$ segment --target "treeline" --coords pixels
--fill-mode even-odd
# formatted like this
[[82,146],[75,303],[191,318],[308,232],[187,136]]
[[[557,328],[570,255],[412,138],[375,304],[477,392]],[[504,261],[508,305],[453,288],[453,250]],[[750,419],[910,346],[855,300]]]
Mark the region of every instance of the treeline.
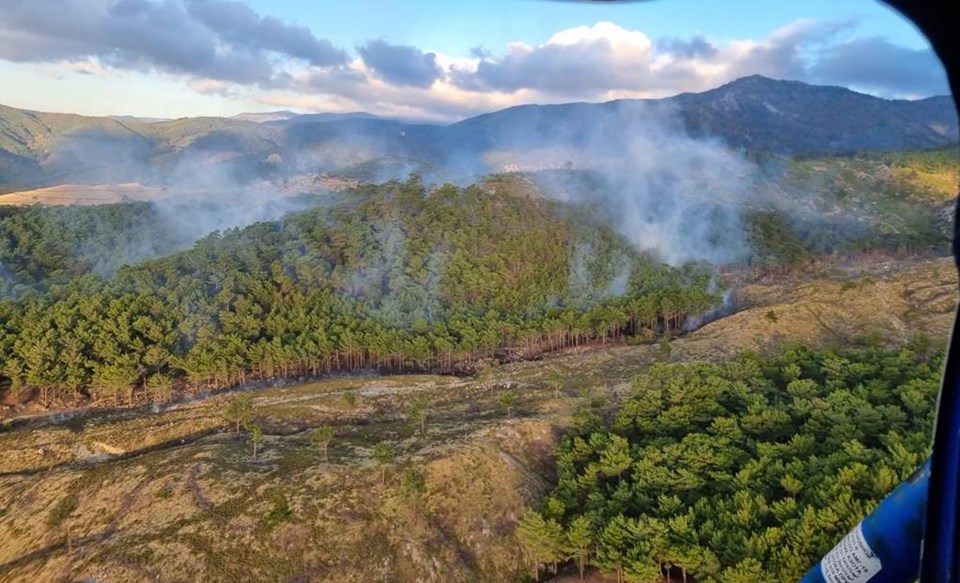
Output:
[[752,583],[756,581],[796,581],[891,490],[914,471],[927,456],[943,357],[921,336],[900,350],[867,349],[860,352],[791,348],[776,357],[743,356],[726,364],[659,364],[633,382],[631,395],[608,424],[587,413],[557,449],[558,483],[538,511],[528,513],[517,527],[534,575],[557,568],[558,563],[595,567],[624,581],[643,582],[695,580],[699,582]]
[[882,232],[875,228],[852,219],[823,219],[795,218],[775,210],[751,210],[744,213],[749,250],[743,264],[752,267],[762,266],[788,268],[796,268],[825,255],[855,255],[872,252],[880,252],[904,256],[918,255],[927,256],[944,256],[950,253],[950,238],[938,228],[936,219],[932,210],[924,213],[920,207],[911,208],[916,229],[903,229],[898,232]]
[[88,273],[49,291],[0,302],[0,384],[13,391],[38,390],[41,398],[90,396],[111,402],[167,399],[179,391],[213,389],[264,380],[361,369],[452,372],[472,369],[482,359],[511,359],[588,343],[601,343],[627,335],[649,340],[684,329],[689,317],[706,311],[721,301],[709,269],[692,263],[676,270],[636,251],[607,226],[593,221],[588,213],[561,204],[472,187],[443,186],[430,193],[416,176],[407,181],[361,188],[336,201],[282,219],[205,237],[189,250],[120,270],[110,278]]

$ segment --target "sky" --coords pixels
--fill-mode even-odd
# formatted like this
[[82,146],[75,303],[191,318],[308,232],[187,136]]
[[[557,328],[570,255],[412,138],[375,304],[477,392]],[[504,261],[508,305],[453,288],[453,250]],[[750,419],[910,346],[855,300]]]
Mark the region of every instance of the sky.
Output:
[[288,110],[300,112],[366,112],[409,120],[445,123],[523,103],[599,102],[623,98],[655,98],[710,89],[749,74],[845,87],[886,98],[913,99],[949,93],[945,72],[926,41],[910,22],[876,0],[654,0],[646,2],[600,3],[539,0],[124,0],[0,0],[0,104],[26,109],[98,115],[129,115],[163,118]]

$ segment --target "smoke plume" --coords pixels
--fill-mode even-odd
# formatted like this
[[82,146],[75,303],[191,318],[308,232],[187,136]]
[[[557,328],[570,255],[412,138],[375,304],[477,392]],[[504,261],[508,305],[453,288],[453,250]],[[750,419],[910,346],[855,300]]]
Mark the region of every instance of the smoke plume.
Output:
[[652,252],[668,264],[677,265],[690,261],[705,261],[716,264],[732,261],[745,252],[745,239],[740,210],[750,195],[754,166],[739,154],[718,142],[690,137],[675,111],[668,107],[637,102],[618,102],[596,119],[585,119],[575,115],[544,127],[542,134],[510,135],[504,140],[508,145],[488,154],[486,158],[495,171],[540,171],[538,183],[549,197],[559,200],[599,206],[614,220],[619,231],[640,250]]

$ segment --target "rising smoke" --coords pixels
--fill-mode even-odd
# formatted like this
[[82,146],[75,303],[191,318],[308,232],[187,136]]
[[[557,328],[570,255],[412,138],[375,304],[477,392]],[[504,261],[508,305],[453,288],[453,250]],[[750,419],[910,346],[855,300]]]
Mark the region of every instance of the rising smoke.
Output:
[[257,222],[276,220],[288,213],[304,210],[317,202],[314,198],[301,196],[282,190],[273,182],[263,179],[248,180],[237,172],[237,164],[219,163],[212,157],[184,157],[179,159],[175,167],[153,179],[163,183],[165,195],[152,202],[159,219],[177,229],[183,238],[193,242],[212,232],[244,227]]
[[540,171],[539,182],[547,196],[559,200],[599,206],[611,217],[620,232],[640,250],[652,252],[668,264],[677,265],[690,261],[705,261],[716,264],[734,261],[746,251],[745,235],[740,213],[743,203],[750,197],[754,173],[753,165],[736,152],[715,141],[690,138],[675,110],[663,105],[638,102],[615,102],[593,120],[574,114],[568,120],[559,119],[541,135],[509,136],[508,146],[486,155],[494,170]]
[[[185,249],[212,232],[244,227],[256,222],[271,221],[322,202],[320,196],[305,196],[267,179],[262,170],[273,170],[279,162],[275,154],[238,156],[220,151],[200,151],[187,149],[177,154],[156,155],[155,147],[138,134],[84,130],[60,138],[44,163],[47,183],[108,185],[93,191],[81,187],[72,193],[81,199],[94,191],[96,196],[117,197],[133,196],[133,200],[147,199],[146,208],[117,210],[100,213],[84,206],[63,206],[51,208],[41,216],[46,228],[61,233],[56,242],[57,250],[100,276],[109,276],[125,265],[132,265]],[[18,277],[13,267],[0,264],[0,296],[16,297],[34,285],[31,277]],[[65,196],[71,196],[71,189],[64,188]],[[4,259],[4,250],[0,247],[0,262]]]

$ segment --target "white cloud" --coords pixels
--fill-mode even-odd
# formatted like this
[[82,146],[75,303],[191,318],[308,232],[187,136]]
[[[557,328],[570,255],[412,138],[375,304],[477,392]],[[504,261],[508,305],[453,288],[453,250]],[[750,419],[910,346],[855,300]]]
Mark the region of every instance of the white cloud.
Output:
[[5,3],[0,13],[0,59],[24,63],[80,62],[91,59],[120,70],[178,74],[188,77],[216,79],[246,85],[274,85],[283,83],[286,71],[276,65],[279,60],[292,60],[318,66],[339,66],[347,60],[347,54],[326,39],[316,37],[305,27],[289,24],[270,16],[261,16],[244,3],[221,0],[15,0]]
[[618,56],[633,58],[643,58],[650,52],[652,44],[648,36],[640,31],[629,30],[611,22],[599,22],[591,26],[581,26],[561,31],[555,34],[548,39],[545,45],[570,46],[578,47],[585,44],[608,43],[615,49]]
[[943,68],[929,50],[909,50],[879,38],[863,39],[855,37],[856,21],[795,20],[761,38],[720,41],[699,34],[688,38],[651,38],[647,33],[606,21],[558,31],[536,46],[517,38],[499,51],[476,47],[463,56],[445,54],[423,47],[368,40],[350,54],[304,27],[256,13],[241,1],[212,0],[37,0],[15,2],[10,10],[0,11],[0,59],[33,64],[49,76],[61,77],[73,72],[90,76],[150,74],[176,79],[200,95],[309,110],[366,112],[435,121],[447,121],[518,104],[662,97],[688,91],[702,91],[750,74],[858,87],[889,98],[947,92]]
[[103,66],[98,59],[93,58],[71,61],[66,61],[49,64],[41,64],[37,66],[37,70],[42,74],[51,78],[58,79],[62,79],[69,74],[78,74],[101,78],[105,78],[112,74],[111,70]]
[[[559,31],[536,48],[523,43],[511,43],[504,54],[496,57],[486,53],[483,59],[463,66],[453,65],[448,70],[452,84],[476,93],[498,92],[515,95],[522,90],[531,91],[549,100],[585,100],[598,101],[610,98],[661,97],[687,91],[702,91],[752,74],[817,83],[826,82],[863,88],[884,96],[916,95],[918,85],[927,94],[948,92],[944,71],[930,50],[910,51],[881,40],[848,40],[858,23],[854,20],[821,21],[801,19],[774,30],[765,38],[731,40],[721,44],[699,34],[689,39],[659,39],[655,44],[645,33],[606,22]],[[893,55],[899,56],[898,63],[889,62]]]
[[193,79],[188,82],[189,87],[198,93],[206,95],[212,95],[231,96],[236,94],[234,85],[220,80],[212,79]]
[[[924,90],[946,92],[946,81],[941,67],[927,51],[914,51],[887,75],[879,74],[891,54],[898,54],[890,43],[857,43],[841,37],[856,25],[851,21],[825,22],[798,20],[771,32],[765,39],[739,39],[720,43],[699,35],[686,39],[660,39],[654,43],[645,33],[606,22],[559,31],[537,47],[520,41],[510,43],[499,57],[487,51],[472,51],[470,58],[433,53],[438,71],[429,85],[415,86],[390,82],[358,58],[342,68],[312,68],[295,73],[287,93],[274,93],[263,102],[326,111],[364,110],[380,114],[432,121],[453,121],[467,116],[521,104],[665,97],[683,92],[706,90],[747,75],[758,74],[779,78],[842,84],[845,75],[851,82],[886,96],[913,95],[908,84],[922,78]],[[877,45],[886,50],[870,53],[869,47]],[[864,64],[859,69],[848,66],[853,60]],[[871,53],[878,62],[870,65]]]

